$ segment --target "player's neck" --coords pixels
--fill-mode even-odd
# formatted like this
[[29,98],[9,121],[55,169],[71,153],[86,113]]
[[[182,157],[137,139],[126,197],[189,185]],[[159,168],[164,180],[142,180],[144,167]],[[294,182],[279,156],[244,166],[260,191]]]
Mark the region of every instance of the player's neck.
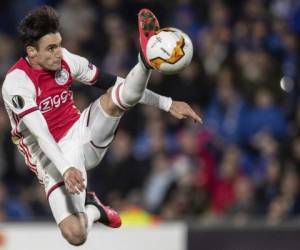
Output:
[[30,66],[34,69],[43,70],[43,69],[34,59],[30,58],[27,56],[26,59]]

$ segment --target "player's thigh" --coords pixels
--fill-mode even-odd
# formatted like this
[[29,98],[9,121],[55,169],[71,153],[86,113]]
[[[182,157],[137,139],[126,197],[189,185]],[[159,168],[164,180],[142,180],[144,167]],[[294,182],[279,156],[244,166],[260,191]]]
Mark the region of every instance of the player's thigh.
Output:
[[100,103],[100,98],[99,98],[91,104],[82,114],[82,118],[81,127],[83,136],[82,137],[83,152],[85,160],[85,166],[87,169],[91,168],[95,166],[100,162],[114,138],[121,116],[116,117],[108,115],[103,109]]
[[85,166],[84,154],[82,145],[81,144],[80,136],[79,131],[79,124],[75,124],[77,125],[74,128],[74,133],[67,139],[59,144],[60,147],[65,158],[71,165],[81,171],[86,182],[85,184],[87,185],[87,176]]

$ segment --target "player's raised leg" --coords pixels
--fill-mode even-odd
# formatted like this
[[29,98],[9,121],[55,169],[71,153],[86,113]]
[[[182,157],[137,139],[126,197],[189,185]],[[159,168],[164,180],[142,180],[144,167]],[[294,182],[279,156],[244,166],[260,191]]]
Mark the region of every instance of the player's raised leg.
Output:
[[112,91],[105,95],[100,99],[101,105],[105,112],[110,115],[115,116],[119,116],[126,110],[136,105],[143,95],[147,85],[148,79],[149,79],[152,67],[147,57],[146,48],[148,41],[151,36],[155,35],[159,28],[159,23],[156,17],[149,9],[143,9],[139,12],[138,17],[139,40],[140,50],[139,61],[137,65],[130,71],[126,78],[124,82],[119,82],[113,87]]
[[140,49],[139,62],[130,72],[127,76],[125,80],[117,81],[113,88],[109,90],[106,94],[102,95],[99,100],[95,101],[89,108],[82,113],[81,117],[83,125],[89,127],[90,131],[84,138],[90,138],[84,146],[84,152],[86,161],[85,165],[87,169],[94,167],[99,163],[113,139],[117,127],[124,111],[136,105],[143,96],[151,71],[151,65],[147,58],[146,49],[147,43],[152,35],[153,36],[159,28],[159,24],[157,19],[153,13],[150,10],[144,9],[139,12],[138,19]]

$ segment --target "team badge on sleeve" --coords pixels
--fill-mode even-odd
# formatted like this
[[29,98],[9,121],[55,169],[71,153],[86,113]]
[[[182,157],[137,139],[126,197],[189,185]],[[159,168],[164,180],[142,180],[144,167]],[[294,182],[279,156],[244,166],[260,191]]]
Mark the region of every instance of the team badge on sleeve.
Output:
[[17,95],[16,95],[12,97],[12,102],[13,106],[17,109],[21,109],[23,108],[25,103],[23,98],[21,96]]
[[56,84],[62,85],[66,84],[69,78],[69,74],[67,70],[63,68],[63,69],[56,71],[55,76],[55,81],[58,83]]

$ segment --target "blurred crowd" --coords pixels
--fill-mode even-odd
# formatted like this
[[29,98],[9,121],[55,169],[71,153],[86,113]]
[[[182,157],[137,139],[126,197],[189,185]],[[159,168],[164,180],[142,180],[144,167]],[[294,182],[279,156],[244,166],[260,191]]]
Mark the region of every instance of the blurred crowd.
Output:
[[[212,224],[226,222],[242,225],[258,218],[271,226],[297,219],[300,214],[299,176],[300,172],[300,110],[298,66],[299,62],[300,0],[166,0],[162,1],[148,0],[2,0],[0,12],[0,82],[2,82],[8,69],[24,52],[17,36],[16,27],[21,18],[30,10],[42,4],[49,4],[55,7],[60,15],[63,46],[72,52],[86,57],[101,69],[124,77],[137,62],[138,38],[136,18],[138,10],[144,7],[150,8],[159,18],[162,27],[171,26],[184,30],[192,39],[194,46],[194,57],[190,66],[178,75],[166,76],[153,72],[148,88],[177,100],[187,101],[201,116],[204,123],[198,124],[185,120],[177,120],[169,114],[151,107],[139,105],[125,115],[119,127],[116,138],[104,160],[99,166],[89,171],[89,189],[95,190],[104,202],[118,209],[130,221],[149,222],[183,220]],[[52,216],[42,188],[35,177],[25,165],[23,159],[10,139],[10,125],[1,100],[0,113],[0,221],[50,220]],[[102,91],[76,83],[74,88],[76,103],[81,111],[100,95]]]

